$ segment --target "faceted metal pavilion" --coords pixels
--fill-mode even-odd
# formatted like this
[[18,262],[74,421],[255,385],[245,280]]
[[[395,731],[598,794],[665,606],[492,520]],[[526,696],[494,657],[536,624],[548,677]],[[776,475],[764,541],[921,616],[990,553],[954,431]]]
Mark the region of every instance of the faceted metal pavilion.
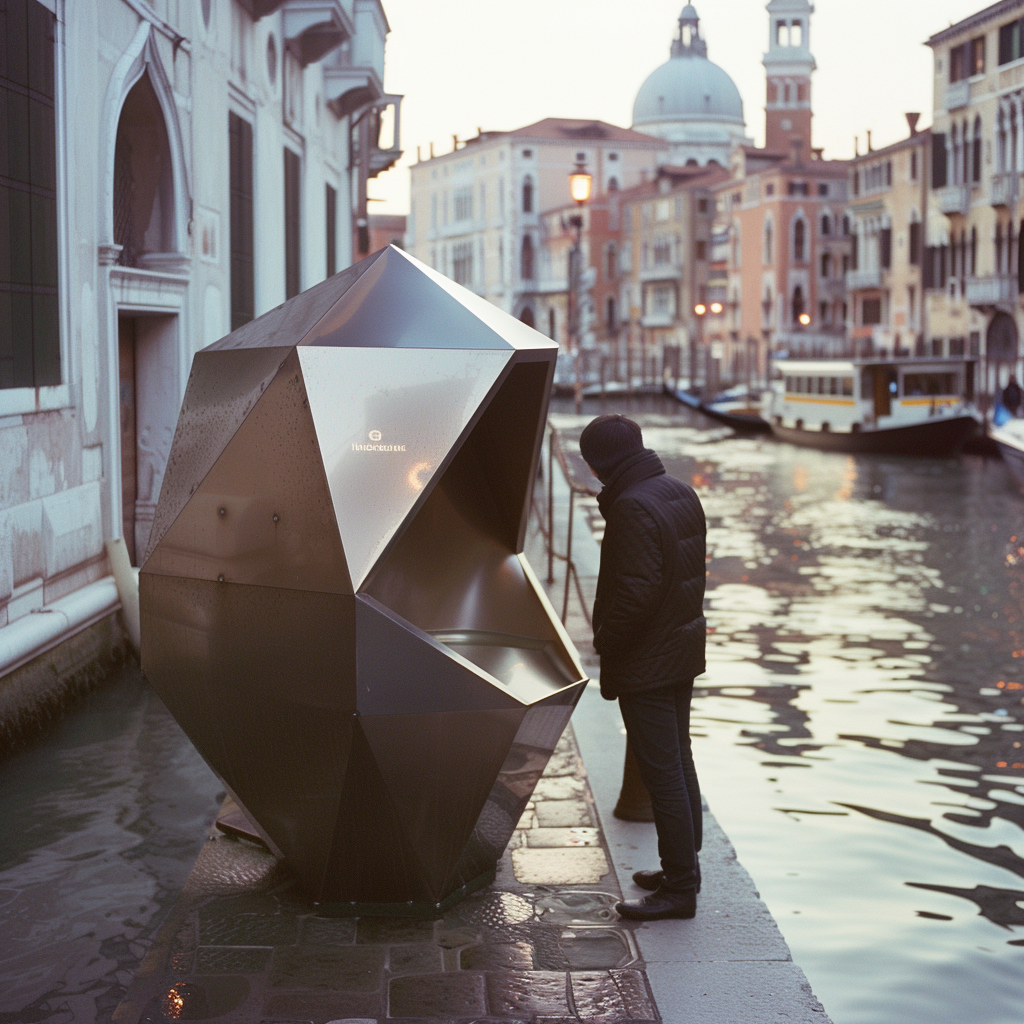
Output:
[[249,323],[195,355],[140,579],[143,669],[169,709],[273,851],[290,863],[316,901],[371,912],[433,912],[487,882],[586,683],[577,654],[522,554],[556,353],[555,343],[391,246]]

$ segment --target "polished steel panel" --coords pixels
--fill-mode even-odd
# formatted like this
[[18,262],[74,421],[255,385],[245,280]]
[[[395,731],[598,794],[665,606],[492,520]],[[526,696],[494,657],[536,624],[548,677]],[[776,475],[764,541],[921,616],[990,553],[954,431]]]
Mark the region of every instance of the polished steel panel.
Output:
[[297,357],[294,350],[148,559],[146,572],[210,580],[336,593],[353,592]]
[[184,579],[141,573],[143,668],[149,680],[210,766],[308,883],[322,876],[344,781],[355,706],[355,649],[354,598],[350,596]]
[[152,550],[140,576],[144,669],[172,712],[275,852],[289,859],[314,899],[335,903],[438,904],[493,870],[586,682],[573,647],[521,552],[557,347],[523,325],[392,248],[291,300],[197,355],[165,476]]
[[356,599],[356,705],[361,715],[401,713],[435,713],[465,710],[479,711],[502,708],[518,708],[523,703],[503,687],[497,686],[473,663],[454,656],[451,649],[399,619],[391,612],[363,594]]
[[361,720],[356,719],[351,753],[348,760],[344,786],[328,848],[326,868],[319,886],[311,889],[314,899],[328,903],[356,902],[361,903],[434,902],[425,873],[382,776],[378,761],[361,727]]
[[[290,349],[277,347],[251,352],[212,352],[205,350],[195,356],[173,439],[154,517],[147,555],[151,552],[197,488],[275,375]],[[153,444],[164,444],[164,439],[152,438]]]
[[464,882],[477,876],[500,855],[509,842],[573,710],[587,685],[583,680],[526,709],[515,735],[509,747],[453,877]]
[[359,720],[408,841],[415,854],[434,902],[438,902],[452,890],[458,864],[525,714],[526,708],[481,711],[465,710],[436,714],[362,715]]
[[528,576],[521,559],[509,549],[509,522],[501,518],[499,502],[480,467],[480,452],[471,439],[466,442],[406,529],[364,586],[362,591],[424,632],[472,629],[532,637],[549,644],[553,656],[574,680],[584,676],[545,597]]
[[497,306],[473,292],[461,286],[402,250],[396,250],[394,255],[407,261],[418,269],[423,275],[462,305],[477,319],[518,350],[550,350],[557,353],[557,343],[515,318],[511,317]]
[[404,521],[510,358],[510,351],[481,352],[414,350],[333,349],[302,347],[298,353],[352,581],[357,590],[384,548]]
[[[504,334],[491,328],[446,289],[439,287],[426,267],[395,247],[389,247],[325,316],[303,338],[301,345],[338,347],[424,349],[435,351],[477,349],[511,351],[518,346]],[[516,332],[516,326],[531,330],[503,312],[507,319],[506,330]]]
[[322,318],[373,266],[388,250],[382,250],[371,255],[276,307],[204,349],[205,352],[239,349],[251,349],[280,345],[293,346],[314,329]]
[[474,472],[483,478],[476,486],[490,491],[496,501],[491,529],[512,552],[522,550],[540,451],[554,365],[549,359],[518,362],[511,366],[499,389],[491,398],[459,453],[461,460],[474,462]]

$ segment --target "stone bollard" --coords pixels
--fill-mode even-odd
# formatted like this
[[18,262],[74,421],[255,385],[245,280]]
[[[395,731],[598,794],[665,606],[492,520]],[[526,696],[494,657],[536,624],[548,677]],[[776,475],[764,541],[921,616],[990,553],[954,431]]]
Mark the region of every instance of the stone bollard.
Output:
[[639,822],[653,822],[654,818],[650,796],[641,778],[638,766],[627,738],[622,785],[619,797],[612,815],[621,820]]

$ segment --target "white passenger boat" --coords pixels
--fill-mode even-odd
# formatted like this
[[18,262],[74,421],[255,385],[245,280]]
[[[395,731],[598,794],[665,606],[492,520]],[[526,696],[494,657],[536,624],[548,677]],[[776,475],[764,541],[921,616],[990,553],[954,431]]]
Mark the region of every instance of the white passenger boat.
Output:
[[936,456],[948,455],[979,431],[979,417],[973,406],[975,362],[958,358],[910,359],[864,357],[855,359],[781,360],[775,366],[777,376],[765,398],[764,414],[776,436],[791,443],[828,450]]
[[1018,418],[1011,418],[1000,426],[993,425],[989,427],[989,435],[999,448],[1000,453],[1020,486],[1024,489],[1024,419]]

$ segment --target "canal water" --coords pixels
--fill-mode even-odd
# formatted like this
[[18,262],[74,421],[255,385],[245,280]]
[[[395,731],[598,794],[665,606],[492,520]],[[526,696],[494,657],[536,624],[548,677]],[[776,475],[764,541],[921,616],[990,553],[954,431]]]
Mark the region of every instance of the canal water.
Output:
[[43,737],[0,764],[0,1024],[44,1022],[85,1024],[109,1021],[150,944],[155,930],[179,894],[217,810],[220,786],[136,668],[129,667],[81,702]]
[[[647,444],[661,453],[669,472],[694,484],[707,512],[709,659],[694,702],[695,758],[706,795],[835,1024],[1020,1024],[1024,1017],[1024,499],[1001,461],[976,457],[935,460],[822,453],[761,438],[744,438],[666,400],[656,399],[634,404]],[[624,404],[588,412],[631,410]]]

